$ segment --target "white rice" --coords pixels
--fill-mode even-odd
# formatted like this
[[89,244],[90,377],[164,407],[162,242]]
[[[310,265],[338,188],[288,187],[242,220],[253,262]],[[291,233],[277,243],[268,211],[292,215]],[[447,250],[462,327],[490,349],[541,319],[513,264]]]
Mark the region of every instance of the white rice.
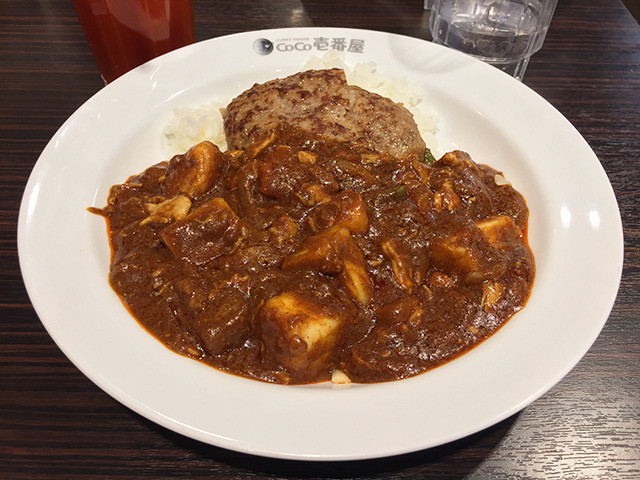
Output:
[[164,130],[164,135],[168,152],[172,155],[183,153],[192,146],[204,140],[208,140],[215,144],[223,151],[227,148],[223,125],[223,120],[220,110],[230,102],[215,100],[208,104],[195,107],[178,107],[173,110],[173,117]]
[[[375,62],[360,63],[350,67],[344,62],[344,55],[332,51],[321,57],[312,57],[301,70],[336,68],[342,68],[345,72],[348,83],[389,98],[404,105],[413,115],[420,132],[428,146],[432,149],[437,146],[435,135],[438,130],[438,118],[435,112],[425,99],[425,92],[418,86],[409,81],[406,77],[391,78],[378,73]],[[208,140],[215,144],[223,151],[227,148],[221,111],[232,99],[217,99],[208,104],[192,107],[181,107],[174,109],[172,118],[165,128],[164,133],[167,149],[171,155],[184,152],[192,146],[204,140]]]

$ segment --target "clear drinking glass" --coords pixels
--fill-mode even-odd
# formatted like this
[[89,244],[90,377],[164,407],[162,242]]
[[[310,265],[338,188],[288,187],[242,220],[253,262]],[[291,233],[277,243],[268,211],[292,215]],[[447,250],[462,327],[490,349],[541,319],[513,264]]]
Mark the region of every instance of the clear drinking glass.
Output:
[[434,42],[445,45],[468,54],[493,65],[521,81],[531,56],[541,48],[543,43],[558,0],[434,0],[431,10],[430,26]]

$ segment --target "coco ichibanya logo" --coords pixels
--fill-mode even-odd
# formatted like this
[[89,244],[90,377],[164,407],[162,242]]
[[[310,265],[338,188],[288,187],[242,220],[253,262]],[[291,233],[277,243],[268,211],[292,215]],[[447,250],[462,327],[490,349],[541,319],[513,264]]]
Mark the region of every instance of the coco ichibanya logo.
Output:
[[260,38],[254,41],[253,46],[254,50],[260,55],[268,55],[275,51],[277,52],[314,51],[323,52],[334,51],[356,53],[364,53],[365,43],[364,39],[340,37],[316,37],[314,38],[285,38],[272,41],[265,38]]

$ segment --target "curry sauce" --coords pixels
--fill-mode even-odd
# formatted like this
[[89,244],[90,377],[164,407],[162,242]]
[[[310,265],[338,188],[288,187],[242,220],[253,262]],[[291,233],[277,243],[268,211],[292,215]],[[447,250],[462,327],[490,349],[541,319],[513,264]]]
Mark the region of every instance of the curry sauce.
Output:
[[523,197],[492,168],[474,163],[466,153],[456,150],[431,163],[420,156],[396,157],[282,126],[244,149],[223,152],[206,141],[111,188],[106,208],[91,210],[106,218],[112,253],[109,283],[138,322],[170,349],[231,373],[263,381],[290,384],[326,381],[341,373],[354,382],[380,382],[414,376],[455,358],[488,337],[526,304],[534,280],[534,262],[526,237],[528,211]]

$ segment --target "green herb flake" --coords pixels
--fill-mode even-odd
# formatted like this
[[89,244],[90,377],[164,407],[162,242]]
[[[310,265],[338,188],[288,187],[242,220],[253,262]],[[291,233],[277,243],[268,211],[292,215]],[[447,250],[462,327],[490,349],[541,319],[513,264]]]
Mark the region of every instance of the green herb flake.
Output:
[[430,165],[434,164],[436,161],[436,159],[429,148],[427,148],[425,152],[423,163]]

